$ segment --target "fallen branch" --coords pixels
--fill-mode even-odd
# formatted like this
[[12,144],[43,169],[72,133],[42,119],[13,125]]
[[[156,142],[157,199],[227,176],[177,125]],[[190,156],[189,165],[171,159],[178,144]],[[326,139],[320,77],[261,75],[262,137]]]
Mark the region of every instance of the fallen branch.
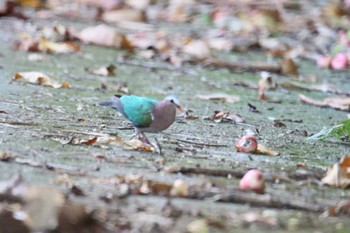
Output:
[[297,198],[290,199],[288,198],[277,198],[269,194],[264,194],[264,195],[236,190],[233,191],[227,191],[223,193],[218,194],[211,199],[221,202],[229,202],[249,204],[252,206],[273,208],[282,209],[286,208],[289,209],[301,210],[315,212],[323,212],[327,207],[318,203],[311,203],[308,201],[300,200]]
[[198,142],[190,140],[178,139],[177,139],[178,141],[191,144],[203,146],[214,147],[227,147],[227,145],[223,144],[214,144],[203,142]]
[[77,131],[75,130],[62,130],[62,132],[65,132],[79,134],[87,135],[96,136],[110,136],[107,134],[92,132]]
[[226,61],[217,59],[209,59],[205,61],[205,65],[210,67],[217,68],[226,68],[230,70],[237,71],[264,71],[276,73],[282,73],[282,69],[281,65],[272,64],[264,63],[246,63],[230,61]]
[[25,126],[36,126],[37,124],[33,122],[24,122],[8,121],[0,121],[0,124],[14,125]]
[[119,64],[132,66],[136,66],[144,68],[160,70],[163,70],[177,72],[183,73],[191,75],[198,75],[196,74],[198,73],[193,70],[181,67],[179,68],[172,65],[164,64],[160,65],[152,63],[141,61],[130,60],[122,59],[118,59],[115,61]]
[[220,176],[224,177],[233,176],[238,178],[242,178],[245,173],[231,170],[224,170],[212,169],[204,168],[190,167],[186,167],[172,166],[164,169],[166,172],[171,173],[181,173],[186,174],[190,173],[195,174],[201,174],[215,176]]
[[39,168],[45,168],[49,170],[58,171],[62,171],[66,173],[68,173],[72,175],[82,175],[86,173],[86,172],[78,168],[61,164],[52,163],[38,162],[33,160],[20,158],[21,157],[10,157],[10,159],[7,159],[6,162],[10,162],[12,161],[18,164],[28,165],[29,166]]

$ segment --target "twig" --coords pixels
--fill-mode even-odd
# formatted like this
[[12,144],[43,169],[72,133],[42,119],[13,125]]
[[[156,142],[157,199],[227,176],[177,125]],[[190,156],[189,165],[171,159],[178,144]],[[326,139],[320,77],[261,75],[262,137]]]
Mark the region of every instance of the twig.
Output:
[[195,174],[202,174],[214,176],[220,176],[224,177],[233,176],[238,178],[242,178],[245,173],[243,172],[236,171],[230,170],[226,170],[210,169],[206,168],[188,167],[184,167],[172,166],[164,169],[166,172],[171,173],[181,173],[186,174],[190,173]]
[[215,201],[224,202],[247,203],[253,206],[264,207],[283,209],[284,208],[299,210],[309,211],[314,212],[323,212],[326,208],[326,206],[321,205],[318,203],[312,203],[294,198],[295,199],[290,199],[286,197],[282,199],[276,198],[269,194],[264,194],[264,195],[236,190],[232,191],[226,192],[225,193],[217,194],[218,195],[213,197],[217,199]]
[[107,134],[100,133],[90,132],[79,131],[73,130],[62,130],[62,132],[74,133],[79,134],[87,135],[98,136],[110,136]]
[[202,142],[198,142],[190,140],[180,139],[176,139],[181,142],[193,144],[202,146],[215,147],[227,147],[227,145],[221,144],[214,144]]
[[66,172],[68,172],[73,175],[82,175],[86,173],[82,170],[75,167],[52,163],[45,163],[34,161],[29,159],[25,159],[17,157],[15,157],[11,160],[18,164],[28,165],[28,166],[40,168],[45,168],[49,170],[53,170],[56,171],[60,170]]
[[151,69],[164,70],[168,71],[179,72],[191,75],[198,75],[196,74],[198,73],[193,70],[185,68],[180,68],[170,65],[157,65],[153,63],[137,61],[134,60],[118,59],[115,61],[119,64],[134,66],[136,66]]
[[281,65],[277,64],[257,63],[244,63],[231,61],[227,61],[216,59],[209,59],[205,61],[206,66],[217,68],[226,68],[230,70],[239,71],[243,70],[248,71],[264,71],[276,73],[281,73],[282,69]]
[[30,126],[36,126],[37,124],[33,122],[24,122],[8,121],[0,121],[0,124],[15,125]]

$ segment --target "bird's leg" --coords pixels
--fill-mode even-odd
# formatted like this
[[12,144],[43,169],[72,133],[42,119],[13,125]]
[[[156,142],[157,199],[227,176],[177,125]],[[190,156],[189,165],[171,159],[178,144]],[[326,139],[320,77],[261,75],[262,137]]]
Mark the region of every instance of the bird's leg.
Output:
[[139,140],[146,144],[151,145],[152,145],[148,139],[142,131],[140,134],[139,132],[138,138]]

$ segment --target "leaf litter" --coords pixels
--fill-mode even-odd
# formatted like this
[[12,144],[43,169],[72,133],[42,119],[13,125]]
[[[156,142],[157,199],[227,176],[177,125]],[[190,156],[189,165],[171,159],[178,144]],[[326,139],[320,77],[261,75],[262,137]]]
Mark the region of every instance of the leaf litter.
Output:
[[[326,4],[320,15],[313,19],[307,14],[294,14],[305,9],[305,2],[291,2],[285,1],[277,4],[267,1],[262,4],[248,1],[243,4],[239,1],[224,2],[222,7],[211,7],[204,12],[196,8],[201,3],[180,1],[171,1],[167,4],[156,6],[146,1],[134,5],[128,0],[123,7],[100,1],[92,4],[100,9],[94,17],[129,30],[121,32],[112,26],[100,25],[69,32],[73,37],[56,39],[50,36],[43,30],[39,33],[45,34],[33,38],[27,37],[16,46],[19,50],[49,53],[79,52],[78,46],[69,46],[77,37],[84,44],[92,44],[126,50],[128,53],[138,49],[142,59],[160,61],[170,64],[163,69],[191,73],[183,66],[188,63],[202,66],[204,63],[209,67],[226,68],[232,71],[266,71],[293,77],[293,82],[304,82],[299,67],[300,58],[316,62],[321,50],[328,57],[324,69],[348,70],[348,33],[337,33],[337,29],[350,21],[340,9],[345,6],[343,2]],[[319,212],[327,205],[323,203],[309,203],[310,200],[302,200],[302,196],[293,202],[296,196],[279,198],[271,194],[260,195],[230,190],[217,184],[208,182],[200,187],[190,184],[184,179],[178,179],[173,182],[162,182],[136,175],[118,185],[118,191],[124,196],[129,194],[152,195],[172,195],[199,199],[206,198],[220,201],[235,202],[267,207],[299,209]],[[196,22],[204,17],[209,25],[217,27],[202,36],[163,32],[154,27],[149,27],[148,21],[159,20],[170,22]],[[155,230],[157,220],[168,223],[161,226],[164,231],[168,230],[172,223],[168,218],[160,218],[156,215],[148,213],[140,208],[141,213],[132,215],[136,218],[133,223],[116,220],[115,226],[128,229],[152,225],[149,229]],[[246,61],[223,59],[217,56],[217,52],[247,51],[254,47],[274,57],[266,62]],[[74,137],[68,142],[86,147],[99,144],[114,145],[139,150],[138,143],[126,146],[122,139],[111,136],[93,136],[88,138]],[[274,227],[278,218],[268,218],[253,212],[235,218],[246,223],[263,222]],[[186,229],[191,232],[208,231],[214,222],[202,217],[198,220],[194,220]],[[209,119],[217,122],[230,121],[243,121],[227,111],[218,111]],[[265,90],[274,90],[272,80],[267,79],[258,84],[260,100],[264,100]],[[20,77],[31,83],[55,87],[61,84],[48,79],[26,78]],[[41,167],[59,168],[60,166],[21,159],[15,155],[18,163]],[[68,17],[80,17],[83,11],[75,12],[51,8],[47,6],[54,13]],[[215,100],[234,103],[239,98],[232,98],[224,95],[219,96],[201,96],[206,100]],[[308,102],[315,103],[322,107],[330,105],[344,105],[340,99],[320,104],[313,100]],[[289,40],[284,41],[273,37],[281,33],[289,33]],[[192,171],[201,171],[207,175],[217,174],[213,171],[196,169]],[[335,212],[346,209],[347,204],[340,203]],[[68,212],[84,213],[80,207],[74,211],[67,205]],[[249,109],[254,112],[260,112],[253,104],[249,104]],[[15,16],[9,7],[4,12],[9,16]],[[158,66],[151,66],[143,63],[144,67],[158,69]],[[61,228],[62,232],[69,231],[70,226]],[[4,161],[10,162],[8,155],[4,154]],[[335,89],[328,91],[336,94],[340,92]],[[34,2],[35,7],[45,3]],[[59,27],[52,31],[63,32]],[[140,217],[140,225],[137,225],[137,217]],[[82,6],[89,1],[81,1]],[[181,169],[177,172],[185,172],[186,169]],[[298,34],[301,28],[306,30]],[[305,43],[299,43],[300,37]],[[145,13],[140,15],[140,8]],[[230,12],[232,6],[236,11]],[[216,185],[221,188],[218,193]],[[23,224],[24,228],[28,229],[27,225]],[[308,24],[308,28],[301,27]],[[250,87],[256,88],[256,84]],[[138,8],[139,4],[144,6]]]

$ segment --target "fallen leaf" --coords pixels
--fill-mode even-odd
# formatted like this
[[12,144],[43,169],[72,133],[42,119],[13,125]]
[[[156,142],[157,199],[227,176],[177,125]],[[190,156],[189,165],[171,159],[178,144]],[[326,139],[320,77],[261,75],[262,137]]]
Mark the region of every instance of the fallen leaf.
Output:
[[141,22],[145,21],[145,16],[143,12],[141,10],[128,8],[124,8],[124,9],[113,10],[111,11],[107,11],[102,14],[102,20],[108,23],[118,23],[124,21],[130,21]]
[[0,114],[7,114],[9,113],[3,110],[0,110]]
[[28,51],[33,52],[38,52],[39,50],[38,46],[39,44],[38,40],[30,35],[29,35],[25,34],[27,35],[22,36],[13,43],[11,47],[15,50],[25,51],[28,52]]
[[212,94],[204,95],[202,94],[196,95],[196,98],[207,100],[217,100],[231,103],[235,103],[239,101],[240,97],[239,96],[224,94],[217,93],[219,94]]
[[69,53],[76,52],[80,51],[80,46],[75,44],[71,42],[53,42],[48,40],[44,38],[41,38],[38,45],[38,49],[43,52],[54,53]]
[[350,183],[350,155],[346,155],[342,157],[341,161],[330,166],[328,168],[326,175],[321,181],[324,185],[325,184],[336,187],[345,188],[349,187]]
[[282,73],[286,75],[298,76],[299,72],[298,73],[298,68],[294,61],[293,60],[288,58],[289,59],[284,59],[281,61],[281,65]]
[[211,120],[217,123],[228,121],[232,121],[236,123],[244,123],[245,121],[239,114],[235,114],[227,112],[221,111],[214,111],[214,114],[212,116],[204,118],[204,119]]
[[208,43],[209,47],[215,50],[220,51],[227,52],[231,51],[233,46],[232,42],[228,39],[224,38],[212,38],[208,40]]
[[89,72],[96,75],[103,76],[113,76],[115,75],[116,67],[113,65],[107,65],[109,66],[104,66],[88,69],[86,70]]
[[78,38],[82,41],[86,43],[92,44],[109,47],[124,49],[130,52],[134,51],[133,50],[133,45],[131,44],[123,33],[118,31],[113,27],[102,24],[101,25],[89,27],[84,29],[78,34]]
[[6,161],[4,162],[11,160],[12,158],[9,153],[8,153],[4,151],[0,151],[0,161]]
[[127,140],[129,141],[123,141],[121,137],[116,136],[112,136],[106,135],[104,136],[94,136],[90,138],[86,139],[82,138],[74,137],[69,141],[68,142],[64,142],[64,144],[82,145],[103,144],[114,145],[126,150],[138,150],[150,152],[154,151],[153,147],[137,139]]
[[35,71],[32,71],[28,72],[20,72],[14,75],[16,76],[12,77],[12,80],[15,80],[22,79],[29,83],[36,84],[44,86],[47,86],[55,88],[69,88],[70,86],[71,85],[67,82],[59,83],[56,81],[50,78],[50,77],[43,73]]
[[210,49],[208,45],[205,41],[199,40],[192,40],[186,44],[182,49],[185,54],[189,55],[189,59],[192,61],[200,61],[205,60],[211,57],[211,53]]
[[172,187],[170,191],[170,195],[173,196],[187,197],[189,194],[189,187],[187,183],[184,180],[180,179],[176,179],[178,180],[175,180]]
[[47,187],[31,186],[24,182],[21,176],[15,176],[5,183],[0,184],[0,195],[2,196],[2,200],[15,200],[15,202],[9,202],[7,209],[11,210],[13,218],[19,220],[33,232],[43,231],[56,228],[58,221],[58,216],[60,209],[64,202],[64,196],[56,189],[52,187]]
[[299,97],[300,100],[305,103],[316,106],[321,107],[327,107],[332,108],[337,110],[346,111],[350,111],[350,98],[348,97],[342,97],[326,98],[322,100],[315,100],[305,96],[305,95],[300,94]]
[[260,112],[255,105],[253,105],[249,103],[247,104],[248,106],[248,108],[250,112],[259,113],[260,113]]
[[322,214],[322,216],[327,216],[325,217],[334,216],[338,216],[342,214],[349,215],[350,213],[350,200],[341,200],[343,201],[339,201],[335,206],[329,206],[325,213]]
[[256,152],[258,154],[268,155],[273,156],[277,156],[281,153],[272,150],[261,144],[258,144],[258,146]]
[[192,233],[209,233],[209,226],[206,220],[204,219],[197,219],[199,220],[195,220],[189,223],[187,227],[187,232]]

